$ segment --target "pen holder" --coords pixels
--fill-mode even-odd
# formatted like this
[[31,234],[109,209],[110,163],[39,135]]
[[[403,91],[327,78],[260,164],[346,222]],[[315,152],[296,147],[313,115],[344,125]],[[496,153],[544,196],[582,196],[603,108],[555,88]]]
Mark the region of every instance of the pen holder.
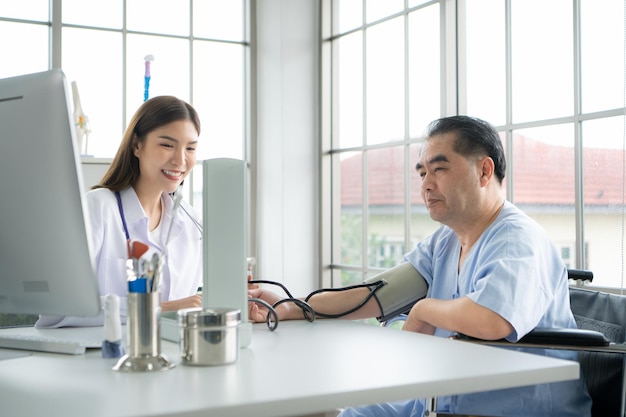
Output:
[[113,368],[114,371],[129,372],[138,372],[161,371],[173,368],[175,364],[169,361],[160,351],[160,334],[159,319],[161,310],[159,292],[140,293],[130,292],[128,296],[127,334],[127,354],[120,359]]

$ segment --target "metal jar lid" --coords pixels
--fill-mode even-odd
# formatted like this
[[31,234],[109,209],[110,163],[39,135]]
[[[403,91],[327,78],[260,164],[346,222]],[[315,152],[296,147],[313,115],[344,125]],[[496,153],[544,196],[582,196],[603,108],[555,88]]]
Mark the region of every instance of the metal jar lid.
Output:
[[230,327],[237,326],[240,322],[241,313],[239,309],[217,308],[199,308],[192,308],[182,309],[178,311],[178,322],[181,327],[194,328],[221,327]]

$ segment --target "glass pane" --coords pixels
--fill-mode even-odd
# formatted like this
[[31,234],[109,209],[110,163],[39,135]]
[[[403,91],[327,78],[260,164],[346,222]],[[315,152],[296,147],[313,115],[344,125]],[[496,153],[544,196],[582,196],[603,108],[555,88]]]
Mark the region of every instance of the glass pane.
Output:
[[572,0],[529,0],[517,1],[513,0],[512,5],[512,108],[514,122],[538,120],[571,115],[574,110],[573,97],[573,67]]
[[[197,213],[202,213],[203,197],[202,195],[203,191],[203,183],[202,179],[203,169],[203,165],[199,162],[200,158],[197,158],[197,162],[189,176],[185,179],[183,186],[183,198],[195,208]],[[202,142],[202,135],[200,138]]]
[[417,6],[418,6],[425,3],[429,1],[430,0],[409,0],[408,3],[408,7],[411,8]]
[[[69,83],[75,81],[77,86],[83,112],[88,117],[91,132],[83,142],[82,153],[93,156],[113,158],[121,140],[124,127],[122,105],[123,99],[122,74],[123,62],[122,37],[121,33],[86,29],[63,28],[63,68]],[[84,65],[90,62],[94,65]],[[93,49],[92,45],[99,45]]]
[[440,116],[441,98],[439,24],[439,4],[412,12],[409,16],[409,38],[408,42],[409,60],[408,82],[409,106],[408,118],[409,126],[409,134],[411,138],[421,137],[427,124]]
[[624,106],[624,4],[623,0],[606,0],[601,2],[585,0],[581,2],[581,46],[582,108],[585,113],[618,108]]
[[366,0],[366,8],[367,22],[369,23],[402,11],[404,6],[404,0]]
[[333,107],[334,111],[333,118],[333,133],[340,148],[344,148],[363,145],[363,57],[362,32],[360,31],[340,38],[333,43],[334,66],[333,77]]
[[193,0],[193,26],[194,36],[199,37],[237,41],[244,41],[244,5],[243,0],[231,0],[227,1],[219,0]]
[[178,39],[154,36],[134,35],[127,35],[126,66],[127,104],[126,115],[128,120],[144,100],[145,62],[144,58],[148,55],[154,55],[154,60],[150,66],[149,97],[161,95],[172,95],[189,102],[190,98],[190,76],[189,41],[185,39]]
[[92,0],[88,2],[84,0],[63,0],[62,5],[62,21],[66,24],[75,24],[85,26],[93,26],[111,28],[122,28],[123,22],[123,0]]
[[624,117],[615,117],[604,119],[587,121],[582,124],[584,164],[584,234],[587,251],[586,268],[594,272],[593,285],[615,287],[622,287],[622,261],[624,257],[624,229],[623,225],[624,205],[624,197],[623,192],[625,184],[624,169]]
[[467,114],[479,117],[495,125],[501,125],[506,123],[506,91],[505,16],[504,3],[500,0],[484,0],[477,2],[466,2],[466,27],[465,42],[466,50],[465,57],[467,68],[465,75],[466,79],[466,101]]
[[355,271],[350,271],[341,270],[333,272],[333,277],[340,273],[340,285],[337,285],[337,287],[358,284],[362,283],[363,279],[363,273]]
[[432,220],[426,208],[421,195],[421,180],[415,168],[419,158],[419,154],[422,144],[411,144],[409,150],[409,175],[411,208],[410,225],[410,245],[404,252],[408,252],[415,248],[416,244],[434,232],[440,225],[440,223]]
[[185,1],[175,0],[126,0],[127,10],[127,26],[128,30],[146,32],[177,35],[190,36],[190,21],[189,0]]
[[[201,140],[197,155],[198,159],[203,159],[221,157],[244,159],[245,109],[244,48],[238,44],[228,44],[204,41],[195,41],[194,46],[194,106],[198,112],[202,123]],[[217,61],[221,65],[214,65]]]
[[400,17],[374,26],[367,31],[366,46],[367,102],[366,100],[367,143],[372,144],[405,139],[405,97],[404,66],[404,19]]
[[49,22],[49,8],[50,0],[22,0],[18,1],[12,0],[0,0],[0,16],[4,17],[40,21]]
[[[575,247],[576,237],[574,211],[575,198],[574,153],[574,125],[564,124],[515,131],[513,135],[513,164],[514,203],[527,214],[536,220],[542,226],[559,249],[571,247]],[[575,259],[563,259],[571,267],[575,267]]]
[[389,268],[394,266],[400,262],[405,251],[404,238],[405,168],[404,158],[405,146],[395,146],[397,147],[386,148],[369,151],[367,157],[368,238],[368,267]]
[[335,228],[333,232],[335,243],[339,240],[341,249],[341,256],[339,263],[347,265],[361,266],[363,257],[363,208],[362,153],[358,152],[352,152],[348,153],[343,153],[339,156],[333,158],[340,158],[340,188],[341,192],[340,199],[341,203],[340,214],[340,222],[339,228]]
[[[43,71],[47,70],[49,66],[48,39],[48,35],[49,31],[47,26],[30,24],[23,24],[7,22],[0,22],[0,37],[3,41],[0,42],[0,55],[2,57],[2,65],[0,65],[0,78]],[[13,39],[17,41],[5,41],[9,39]]]
[[333,0],[333,13],[332,17],[333,21],[333,34],[342,33],[361,26],[363,19],[363,0]]

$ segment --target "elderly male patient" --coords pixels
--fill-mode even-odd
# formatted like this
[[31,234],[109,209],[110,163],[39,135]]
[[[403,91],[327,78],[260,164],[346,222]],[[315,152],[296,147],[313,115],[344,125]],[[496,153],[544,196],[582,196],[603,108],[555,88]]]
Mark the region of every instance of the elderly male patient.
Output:
[[[502,144],[494,128],[482,120],[465,116],[453,116],[431,122],[416,168],[421,181],[421,195],[431,218],[443,224],[433,234],[417,244],[416,248],[404,257],[405,263],[385,273],[388,282],[360,309],[344,317],[350,319],[384,316],[389,305],[397,306],[408,300],[414,303],[402,330],[446,337],[456,332],[483,339],[506,339],[514,343],[535,327],[576,327],[569,303],[567,271],[556,248],[539,225],[503,197],[502,187],[506,165]],[[581,376],[578,380],[439,398],[437,402],[438,412],[447,414],[512,417],[590,417],[591,401]],[[347,408],[340,417],[425,416],[425,399]],[[331,314],[339,314],[359,304],[370,292],[366,287],[339,292],[321,292],[308,301],[315,311]],[[303,311],[294,303],[282,303],[276,307],[280,319],[303,319]],[[414,291],[397,291],[408,281],[422,278],[428,283],[426,298]],[[529,349],[531,353],[576,360],[576,352]],[[281,298],[262,288],[249,290],[251,297],[258,297],[272,304]],[[265,322],[267,312],[264,306],[250,303],[250,319]],[[414,357],[409,360],[425,361],[429,358]]]

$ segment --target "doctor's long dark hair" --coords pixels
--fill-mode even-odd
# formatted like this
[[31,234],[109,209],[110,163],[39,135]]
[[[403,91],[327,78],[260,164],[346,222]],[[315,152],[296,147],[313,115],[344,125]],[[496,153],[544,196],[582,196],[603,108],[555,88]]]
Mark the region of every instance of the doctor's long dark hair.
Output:
[[198,134],[200,134],[200,121],[196,110],[189,104],[184,101],[173,96],[157,96],[146,101],[140,106],[132,118],[123,136],[119,149],[110,166],[98,184],[91,188],[107,188],[114,192],[121,191],[129,186],[134,185],[140,176],[139,161],[134,152],[138,144],[144,142],[150,132],[169,123],[182,120],[188,120],[193,123]]

